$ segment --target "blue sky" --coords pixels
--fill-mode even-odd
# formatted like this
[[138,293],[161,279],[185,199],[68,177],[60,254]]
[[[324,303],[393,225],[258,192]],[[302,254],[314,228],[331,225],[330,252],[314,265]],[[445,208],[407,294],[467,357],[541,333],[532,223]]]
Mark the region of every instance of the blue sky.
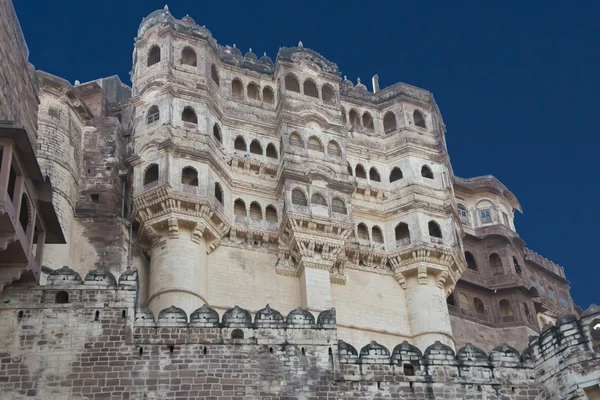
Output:
[[[180,0],[168,3],[172,14],[179,19],[188,13],[199,25],[206,25],[220,44],[236,45],[245,53],[249,47],[260,56],[264,51],[274,60],[280,46],[295,46],[299,40],[337,64],[340,70],[356,83],[357,76],[370,86],[370,78],[378,73],[382,87],[401,81],[433,91],[447,126],[446,137],[455,174],[464,177],[493,174],[512,190],[521,203],[525,213],[516,217],[517,230],[529,247],[565,267],[575,301],[585,309],[590,303],[600,301],[596,288],[600,280],[600,264],[595,252],[600,233],[596,225],[600,191],[596,151],[600,144],[595,118],[597,106],[594,100],[600,91],[600,26],[597,22],[600,6],[599,2],[429,2],[423,1],[369,2],[344,2],[306,1],[290,4],[271,2],[220,2]],[[13,0],[30,50],[30,60],[36,67],[69,80],[86,81],[117,73],[128,85],[134,38],[142,18],[154,10],[164,6],[164,1],[144,0],[89,2],[67,0],[39,1]]]

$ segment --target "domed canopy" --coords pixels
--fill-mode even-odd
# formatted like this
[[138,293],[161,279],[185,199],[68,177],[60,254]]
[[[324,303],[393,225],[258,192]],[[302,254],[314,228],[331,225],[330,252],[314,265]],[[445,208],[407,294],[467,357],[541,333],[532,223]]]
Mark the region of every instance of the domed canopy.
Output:
[[259,62],[270,66],[273,66],[273,62],[271,58],[267,56],[266,51],[261,58],[260,57]]
[[244,57],[247,58],[248,58],[254,61],[258,61],[258,58],[254,52],[253,54],[251,47],[247,53],[246,53]]

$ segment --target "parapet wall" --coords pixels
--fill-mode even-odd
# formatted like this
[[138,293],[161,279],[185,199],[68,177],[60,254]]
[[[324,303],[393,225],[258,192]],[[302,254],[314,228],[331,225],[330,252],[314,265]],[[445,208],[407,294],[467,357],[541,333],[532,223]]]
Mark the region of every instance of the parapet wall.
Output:
[[[303,309],[293,310],[285,317],[269,306],[253,314],[237,306],[220,315],[205,305],[188,316],[175,306],[162,310],[155,318],[148,309],[136,309],[136,273],[129,270],[117,279],[109,273],[94,270],[83,279],[73,270],[63,268],[48,275],[48,286],[39,286],[32,282],[15,282],[0,294],[0,392],[7,398],[84,399],[127,398],[131,399],[222,398],[277,398],[300,399],[334,398],[475,399],[516,399],[561,398],[565,384],[585,375],[585,383],[573,384],[581,388],[598,383],[598,359],[590,344],[592,338],[583,323],[589,323],[600,317],[600,308],[578,321],[570,317],[560,319],[556,326],[545,331],[521,354],[511,346],[501,345],[488,354],[469,344],[456,352],[439,342],[425,349],[419,349],[404,341],[391,350],[373,341],[360,349],[337,339],[334,309],[315,315]],[[559,362],[569,353],[568,362]]]

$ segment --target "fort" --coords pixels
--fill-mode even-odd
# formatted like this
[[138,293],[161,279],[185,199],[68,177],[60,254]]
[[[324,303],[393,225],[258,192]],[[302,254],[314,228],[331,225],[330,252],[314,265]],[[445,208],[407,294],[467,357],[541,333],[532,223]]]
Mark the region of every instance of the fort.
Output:
[[337,65],[302,44],[280,48],[275,60],[217,42],[208,29],[187,16],[177,20],[166,7],[143,18],[134,44],[130,87],[115,76],[74,83],[35,68],[28,61],[28,51],[11,0],[0,0],[0,85],[3,97],[0,106],[0,399],[215,399],[260,398],[305,399],[346,398],[457,399],[600,399],[600,306],[583,311],[574,304],[563,268],[526,247],[515,227],[515,211],[522,211],[516,196],[492,175],[464,179],[454,175],[446,147],[445,126],[437,104],[430,92],[402,83],[381,89],[375,75],[370,89],[343,76]]

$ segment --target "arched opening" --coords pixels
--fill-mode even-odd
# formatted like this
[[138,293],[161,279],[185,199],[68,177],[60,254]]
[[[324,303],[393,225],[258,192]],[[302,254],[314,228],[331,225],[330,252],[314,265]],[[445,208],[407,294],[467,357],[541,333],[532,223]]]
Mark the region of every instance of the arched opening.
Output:
[[364,168],[361,164],[357,164],[355,171],[355,176],[358,178],[366,179],[367,177],[366,172]]
[[384,243],[384,239],[382,231],[378,226],[374,226],[372,229],[372,238],[374,243],[378,243],[380,244]]
[[351,125],[357,127],[361,127],[360,118],[356,110],[352,109],[349,114],[349,120]]
[[466,251],[464,254],[465,254],[465,258],[467,262],[467,267],[472,270],[477,270],[477,267],[476,262],[474,257],[471,252]]
[[159,62],[161,58],[161,54],[160,47],[155,45],[151,49],[148,54],[147,62],[147,66],[149,67]]
[[421,176],[427,179],[434,179],[434,176],[432,170],[426,165],[424,165],[421,170]]
[[465,224],[468,223],[468,215],[466,207],[462,204],[459,203],[457,206],[459,219],[460,219],[461,223]]
[[523,307],[525,316],[527,319],[527,320],[531,321],[532,320],[532,316],[529,309],[528,305],[525,303],[523,303]]
[[496,253],[491,253],[489,257],[489,261],[490,267],[493,273],[497,274],[502,272],[502,262],[500,256]]
[[244,332],[240,329],[234,329],[231,333],[231,339],[244,339]]
[[331,140],[328,144],[327,151],[329,156],[337,157],[341,157],[341,150],[339,146],[336,141]]
[[21,199],[21,204],[19,212],[19,222],[24,232],[27,232],[27,228],[29,224],[30,220],[30,209],[29,200],[26,195],[24,192]]
[[159,176],[159,166],[156,164],[151,164],[146,170],[144,174],[144,177],[143,184],[146,185],[156,182],[158,182]]
[[290,135],[290,137],[289,142],[291,147],[297,147],[304,148],[304,143],[300,135],[295,132]]
[[232,94],[233,98],[239,100],[243,100],[244,98],[244,88],[242,83],[239,79],[235,78],[232,82]]
[[441,229],[438,223],[434,221],[429,221],[428,226],[429,236],[431,237],[438,238],[442,239],[442,234]]
[[292,204],[298,205],[301,206],[306,206],[308,205],[306,196],[302,190],[298,189],[294,189],[292,192]]
[[213,63],[211,66],[211,78],[214,83],[218,86],[220,86],[220,84],[218,72],[216,67]]
[[187,123],[197,124],[197,116],[195,112],[191,107],[188,106],[184,108],[184,109],[181,117],[183,122],[189,122]]
[[369,172],[369,177],[371,181],[373,181],[380,182],[381,180],[380,175],[376,168],[372,166]]
[[384,116],[383,122],[384,128],[385,133],[390,132],[396,130],[396,118],[394,113],[390,111],[388,111]]
[[470,303],[465,293],[461,292],[458,295],[459,309],[460,307],[461,312],[466,313],[469,311],[470,307]]
[[536,287],[532,287],[529,289],[529,293],[532,298],[536,298],[539,297],[539,293]]
[[64,304],[69,303],[69,296],[68,292],[64,291],[58,291],[55,295],[55,303],[60,304]]
[[403,174],[400,168],[398,167],[394,167],[391,172],[390,175],[390,181],[391,183],[397,181],[401,179],[403,179]]
[[323,146],[320,141],[319,139],[314,136],[311,136],[308,141],[308,149],[314,151],[323,153]]
[[262,210],[260,205],[256,202],[252,202],[250,206],[250,218],[254,220],[262,220]]
[[216,200],[221,204],[223,204],[223,192],[221,186],[218,182],[216,182],[214,188],[214,195]]
[[246,212],[246,208],[245,203],[244,201],[240,199],[236,199],[234,203],[234,215],[243,216],[245,217],[247,215]]
[[262,147],[258,141],[259,140],[253,139],[250,145],[250,153],[255,154],[262,155],[263,153]]
[[243,137],[240,136],[236,137],[236,138],[234,142],[234,149],[237,150],[243,151],[247,151],[247,148],[246,143]]
[[420,111],[416,110],[414,110],[413,115],[413,121],[414,119],[415,126],[426,129],[426,126],[425,121],[423,115]]
[[348,161],[347,166],[348,174],[351,176],[353,176],[354,172],[353,174],[353,169],[349,162]]
[[366,112],[363,115],[363,125],[366,129],[373,130],[374,128],[373,119],[370,113]]
[[474,298],[474,308],[476,313],[483,315],[487,314],[486,313],[485,307],[482,301],[478,298]]
[[446,303],[447,301],[447,305],[452,306],[456,306],[455,298],[453,293],[451,293],[447,298]]
[[347,214],[347,210],[345,204],[341,199],[335,198],[332,201],[332,211],[339,214]]
[[218,125],[216,123],[213,127],[213,137],[220,143],[222,143],[222,137],[220,129]]
[[311,204],[314,205],[327,206],[327,203],[324,197],[321,195],[317,193],[316,193],[312,195],[311,200]]
[[186,47],[182,50],[181,59],[181,64],[183,65],[187,65],[195,67],[197,66],[197,59],[195,51],[191,48],[190,47]]
[[277,151],[274,144],[273,143],[269,143],[267,146],[266,151],[266,155],[267,157],[277,159],[278,157]]
[[262,93],[264,102],[270,104],[274,104],[274,94],[273,90],[270,87],[266,86],[268,87],[264,87]]
[[481,224],[489,224],[494,222],[495,208],[492,202],[487,200],[483,200],[477,203],[477,210],[479,218]]
[[259,92],[260,94],[259,87],[254,83],[249,83],[247,89],[248,98],[252,100],[260,101],[260,97]]
[[292,74],[288,74],[285,78],[285,87],[287,91],[293,92],[300,93],[300,86],[297,78]]
[[278,222],[277,211],[274,206],[270,205],[269,204],[266,208],[265,212],[266,216],[266,220],[270,222]]
[[194,168],[190,167],[186,167],[182,169],[181,179],[181,183],[187,185],[194,186],[198,187],[198,174],[196,170]]
[[303,85],[304,93],[307,96],[315,98],[319,98],[318,90],[316,85],[314,81],[313,81],[309,79],[305,80]]
[[501,299],[499,303],[499,308],[501,317],[508,317],[513,316],[513,310],[511,305],[509,301],[505,299]]
[[360,223],[357,227],[357,235],[358,239],[363,240],[369,240],[369,235],[367,226],[363,223]]
[[400,222],[395,228],[395,238],[398,243],[403,245],[411,243],[410,242],[410,233],[408,224],[404,223],[405,222]]
[[326,84],[322,86],[322,98],[324,102],[331,103],[335,103],[336,99],[335,93],[333,88],[330,85]]
[[150,124],[154,122],[159,120],[160,116],[159,110],[157,106],[153,104],[149,109],[147,113],[147,124]]
[[521,274],[522,270],[522,269],[517,260],[514,256],[512,258],[515,271],[517,274]]

